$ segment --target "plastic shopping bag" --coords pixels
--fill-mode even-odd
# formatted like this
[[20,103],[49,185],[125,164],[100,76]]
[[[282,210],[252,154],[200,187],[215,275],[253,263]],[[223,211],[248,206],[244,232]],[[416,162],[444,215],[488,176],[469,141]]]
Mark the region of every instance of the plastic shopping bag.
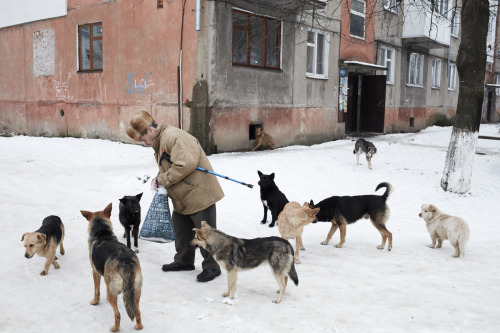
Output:
[[167,191],[163,186],[158,187],[154,196],[150,207],[145,218],[143,225],[140,231],[140,238],[151,241],[163,243],[173,241],[175,238],[172,222],[171,214],[169,209]]

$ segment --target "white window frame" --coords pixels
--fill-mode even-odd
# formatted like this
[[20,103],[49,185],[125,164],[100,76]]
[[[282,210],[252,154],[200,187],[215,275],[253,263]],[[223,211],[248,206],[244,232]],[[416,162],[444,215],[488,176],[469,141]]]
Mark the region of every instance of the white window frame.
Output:
[[[389,69],[387,70],[382,71],[382,73],[386,75],[386,84],[394,84],[394,75],[395,53],[395,48],[383,47],[381,49],[381,65],[386,67]],[[389,50],[391,54],[391,58],[387,57],[388,52]]]
[[[424,55],[417,53],[410,53],[406,83],[408,86],[423,87],[423,75],[424,59]],[[411,73],[414,73],[412,81]]]
[[434,2],[430,2],[431,8],[434,12],[441,15],[446,18],[448,17],[449,5],[449,0],[435,0]]
[[451,36],[458,38],[459,37],[460,23],[460,10],[454,9],[452,13],[451,30]]
[[432,59],[432,67],[431,84],[431,88],[440,88],[441,78],[441,67],[442,61],[439,59]]
[[384,2],[384,9],[389,11],[395,14],[399,13],[398,12],[397,4],[397,0],[383,0]]
[[[351,37],[365,40],[366,30],[366,1],[364,0],[355,0],[364,4],[364,12],[359,12],[355,10],[353,10],[352,1],[351,2],[350,10],[350,14],[353,15],[359,16],[363,18],[363,36],[359,36],[350,34]],[[352,24],[352,22],[349,23]]]
[[[308,71],[309,58],[306,54],[306,76],[312,78],[324,79],[328,79],[328,70],[329,48],[329,34],[326,32],[320,30],[309,28],[307,33],[312,32],[314,35],[313,41],[311,42],[307,39],[307,49],[312,48],[313,52],[312,67],[313,71],[311,72]],[[323,65],[324,63],[323,73],[317,73],[318,51],[319,46],[323,48]],[[318,35],[323,35],[323,45],[318,45]]]
[[448,90],[453,91],[457,90],[456,89],[456,81],[457,71],[456,64],[454,63],[450,63],[449,67],[448,71],[449,69],[448,77],[449,75],[448,86]]

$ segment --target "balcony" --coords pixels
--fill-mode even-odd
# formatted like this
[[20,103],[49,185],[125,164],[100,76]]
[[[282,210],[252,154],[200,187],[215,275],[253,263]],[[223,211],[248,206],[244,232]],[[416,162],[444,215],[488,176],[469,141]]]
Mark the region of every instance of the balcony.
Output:
[[443,14],[439,13],[439,9],[432,10],[429,1],[425,0],[417,0],[404,3],[404,20],[402,38],[404,44],[415,46],[426,49],[442,48],[446,48],[450,46],[451,25],[451,20],[447,17],[452,14],[449,10],[447,4],[444,10],[442,10]]

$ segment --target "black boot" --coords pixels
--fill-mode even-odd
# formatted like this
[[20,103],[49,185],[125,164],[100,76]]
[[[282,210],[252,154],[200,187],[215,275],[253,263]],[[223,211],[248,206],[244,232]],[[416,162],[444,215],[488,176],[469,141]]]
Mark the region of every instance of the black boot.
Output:
[[206,282],[210,281],[214,279],[221,274],[221,270],[219,269],[206,269],[208,270],[203,270],[197,277],[197,281],[200,282]]
[[171,262],[173,263],[163,265],[162,268],[162,270],[166,272],[173,271],[187,271],[194,270],[196,266],[192,265],[183,265],[176,262]]

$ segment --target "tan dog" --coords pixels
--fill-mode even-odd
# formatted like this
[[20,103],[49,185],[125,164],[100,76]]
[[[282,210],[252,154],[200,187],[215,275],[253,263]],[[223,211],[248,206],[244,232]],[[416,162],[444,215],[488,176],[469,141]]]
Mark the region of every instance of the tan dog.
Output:
[[51,264],[53,265],[55,269],[59,269],[60,265],[55,261],[57,260],[56,253],[57,247],[59,244],[61,256],[65,254],[65,251],[63,245],[63,241],[65,233],[64,226],[60,218],[56,216],[48,216],[43,220],[42,225],[37,231],[23,234],[21,241],[24,241],[25,250],[25,256],[28,260],[33,257],[35,253],[40,256],[47,258],[44,267],[40,275],[44,276],[47,274]]
[[296,239],[296,247],[294,260],[296,264],[300,264],[299,254],[299,250],[305,250],[302,240],[303,229],[306,225],[317,221],[316,215],[320,209],[316,208],[312,209],[307,202],[302,206],[297,202],[288,202],[279,215],[277,220],[278,228],[282,238],[287,239]]
[[448,215],[440,211],[438,208],[431,204],[423,204],[419,216],[426,221],[426,226],[433,242],[428,246],[431,248],[435,248],[437,240],[437,248],[442,248],[442,240],[449,240],[451,245],[456,249],[453,257],[465,256],[465,246],[469,238],[470,232],[468,224],[462,219],[458,217]]
[[110,219],[112,206],[110,203],[103,211],[91,212],[82,210],[81,213],[88,221],[88,234],[89,256],[92,269],[94,284],[94,297],[90,303],[91,305],[95,305],[99,304],[100,298],[100,286],[101,276],[103,276],[107,289],[107,300],[112,307],[114,312],[114,325],[109,331],[114,332],[119,330],[121,316],[117,304],[117,296],[123,292],[123,299],[126,311],[131,320],[136,320],[135,329],[139,330],[143,328],[139,306],[143,279],[140,263],[134,251],[125,245],[119,242],[112,230],[113,228]]
[[258,127],[255,129],[256,141],[256,142],[252,150],[253,151],[257,150],[257,149],[262,147],[262,149],[273,149],[275,148],[274,141],[271,135],[268,134],[264,132],[262,128]]

